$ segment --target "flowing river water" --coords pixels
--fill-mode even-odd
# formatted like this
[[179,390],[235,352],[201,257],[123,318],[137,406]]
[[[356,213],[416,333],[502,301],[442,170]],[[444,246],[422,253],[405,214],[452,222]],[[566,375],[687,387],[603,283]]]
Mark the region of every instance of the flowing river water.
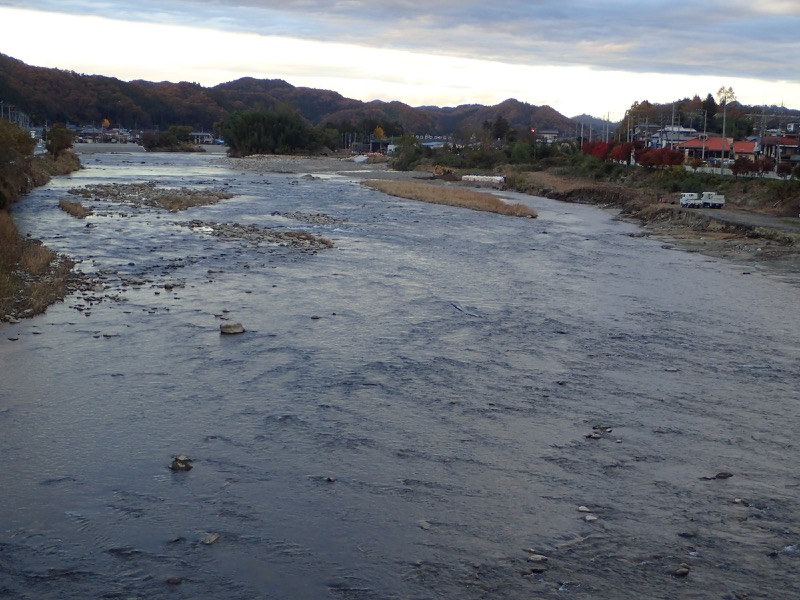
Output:
[[[594,207],[519,196],[541,215],[534,221],[398,199],[362,187],[355,176],[242,172],[209,155],[118,154],[85,157],[86,169],[36,190],[14,208],[19,229],[78,261],[78,269],[98,280],[94,291],[75,294],[38,317],[0,328],[0,598],[273,598],[277,599],[536,598],[768,599],[800,597],[800,332],[798,288],[765,273],[636,237],[636,226]],[[103,201],[85,202],[96,214],[81,222],[56,208],[72,186],[153,181],[165,186],[226,187],[235,197],[178,213]],[[314,252],[210,234],[207,228],[180,226],[193,220],[305,231],[333,240],[335,247]],[[171,472],[167,466],[178,453],[193,458],[191,472]],[[233,336],[219,335],[225,320],[242,322],[247,332]],[[320,213],[331,218],[321,222],[296,217]]]

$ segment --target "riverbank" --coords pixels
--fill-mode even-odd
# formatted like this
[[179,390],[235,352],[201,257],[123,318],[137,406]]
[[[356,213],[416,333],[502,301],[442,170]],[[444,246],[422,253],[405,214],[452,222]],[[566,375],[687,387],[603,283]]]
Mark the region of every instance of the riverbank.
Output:
[[645,188],[634,188],[612,183],[596,183],[583,179],[545,171],[524,174],[532,194],[565,201],[594,204],[604,208],[615,208],[621,210],[621,217],[639,223],[643,228],[641,236],[661,239],[667,247],[733,261],[749,268],[753,266],[776,274],[800,285],[800,218],[773,215],[746,196],[729,199],[724,209],[686,209],[677,204],[677,197],[666,197],[666,202],[658,202],[656,191]]
[[[72,270],[74,262],[67,257],[53,252],[38,241],[20,236],[9,212],[0,211],[0,321],[13,322],[45,312],[48,306],[62,300],[69,294],[84,288],[88,285],[82,276]],[[26,185],[22,189],[23,194],[37,187],[44,185],[54,176],[65,175],[81,168],[80,160],[73,152],[65,152],[55,159],[48,156],[38,157],[32,162]]]

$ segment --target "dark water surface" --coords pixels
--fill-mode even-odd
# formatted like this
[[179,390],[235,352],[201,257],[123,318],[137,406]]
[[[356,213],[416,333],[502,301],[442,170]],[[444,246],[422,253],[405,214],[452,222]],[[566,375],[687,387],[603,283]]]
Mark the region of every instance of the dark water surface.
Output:
[[[344,178],[232,172],[213,157],[109,154],[84,158],[87,169],[37,190],[14,209],[20,229],[80,261],[78,269],[99,279],[96,291],[73,296],[38,318],[0,328],[0,598],[567,598],[800,598],[800,352],[799,289],[756,271],[631,237],[637,228],[595,208],[527,197],[541,215],[534,221],[393,199]],[[56,208],[68,188],[93,183],[152,181],[170,186],[229,187],[235,198],[180,213],[94,201],[95,216],[80,222]],[[305,230],[334,240],[335,248],[312,253],[217,237],[176,224],[194,219]],[[343,223],[319,226],[273,213],[323,213]],[[167,470],[172,456],[183,453],[194,458],[194,469],[181,474]],[[244,323],[242,336],[220,336],[224,318]],[[529,548],[550,559],[531,563]],[[601,439],[586,438],[600,425]],[[689,575],[673,574],[683,563]]]

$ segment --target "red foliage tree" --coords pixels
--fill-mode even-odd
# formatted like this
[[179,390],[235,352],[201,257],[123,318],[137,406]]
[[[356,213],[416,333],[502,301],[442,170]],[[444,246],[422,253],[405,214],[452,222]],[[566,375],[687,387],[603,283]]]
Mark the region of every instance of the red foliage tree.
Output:
[[591,141],[584,143],[582,149],[583,153],[592,155],[602,160],[607,159],[610,148],[610,144],[602,141]]
[[614,144],[610,153],[611,159],[620,162],[630,163],[631,153],[634,147],[633,143],[627,142]]

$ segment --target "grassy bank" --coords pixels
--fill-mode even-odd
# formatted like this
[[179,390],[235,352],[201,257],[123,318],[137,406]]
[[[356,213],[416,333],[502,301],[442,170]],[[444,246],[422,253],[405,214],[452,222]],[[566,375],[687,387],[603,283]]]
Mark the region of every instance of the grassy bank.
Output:
[[[12,320],[43,313],[49,305],[61,300],[66,296],[69,286],[78,279],[71,272],[74,263],[65,257],[56,254],[37,241],[20,236],[7,206],[0,210],[0,319]],[[67,151],[59,154],[55,159],[51,156],[27,157],[19,168],[4,170],[2,184],[5,201],[9,203],[35,187],[46,184],[52,176],[67,174],[80,168],[80,161],[73,152]]]
[[466,208],[474,210],[497,213],[502,215],[533,218],[537,217],[536,211],[521,203],[511,204],[507,203],[491,194],[456,187],[452,188],[441,185],[434,185],[416,181],[400,180],[365,180],[364,184],[374,189],[394,196],[426,202]]
[[[738,177],[696,172],[678,165],[662,169],[652,169],[603,161],[585,154],[576,154],[571,156],[553,157],[534,166],[513,165],[498,168],[506,175],[507,185],[510,189],[570,201],[584,195],[584,201],[596,203],[614,203],[625,209],[633,204],[650,204],[660,196],[668,201],[676,199],[681,192],[716,191],[725,195],[728,205],[776,216],[796,217],[800,212],[800,180],[784,180],[753,177]],[[564,181],[570,183],[565,189]]]
[[52,304],[63,299],[67,293],[69,284],[73,277],[71,270],[74,263],[70,260],[53,252],[38,241],[20,237],[9,212],[0,211],[0,319],[11,320],[27,317],[42,313]]

